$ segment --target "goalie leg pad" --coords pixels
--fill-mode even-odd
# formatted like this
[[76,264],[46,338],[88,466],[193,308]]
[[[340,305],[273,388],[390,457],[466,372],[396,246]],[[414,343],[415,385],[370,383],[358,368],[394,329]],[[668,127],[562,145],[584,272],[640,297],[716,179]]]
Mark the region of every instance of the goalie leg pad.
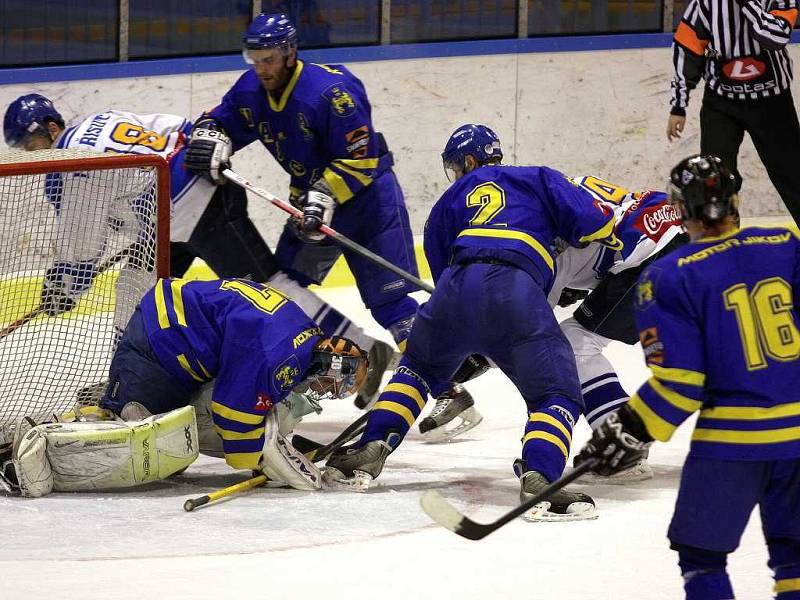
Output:
[[[59,423],[39,425],[26,434],[15,454],[14,465],[23,496],[39,496],[54,491],[83,491],[101,489],[125,488],[166,478],[190,465],[198,456],[198,438],[193,406],[189,406],[168,413],[133,422],[87,422]],[[51,471],[48,484],[47,469]]]

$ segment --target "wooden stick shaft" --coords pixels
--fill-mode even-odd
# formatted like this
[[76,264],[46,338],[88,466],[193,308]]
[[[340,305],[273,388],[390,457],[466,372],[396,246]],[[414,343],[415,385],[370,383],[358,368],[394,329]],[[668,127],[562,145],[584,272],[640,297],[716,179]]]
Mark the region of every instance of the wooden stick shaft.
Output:
[[[338,243],[356,253],[393,272],[422,290],[433,293],[434,288],[419,278],[409,273],[347,237],[327,225],[321,225],[318,230]],[[292,205],[264,190],[255,186],[246,179],[229,169],[222,171],[225,177],[257,195],[267,200],[277,207],[296,218],[302,218],[303,213]]]
[[197,498],[189,499],[184,503],[184,510],[190,512],[196,508],[225,497],[245,492],[261,485],[266,482],[267,477],[262,474],[203,496]]

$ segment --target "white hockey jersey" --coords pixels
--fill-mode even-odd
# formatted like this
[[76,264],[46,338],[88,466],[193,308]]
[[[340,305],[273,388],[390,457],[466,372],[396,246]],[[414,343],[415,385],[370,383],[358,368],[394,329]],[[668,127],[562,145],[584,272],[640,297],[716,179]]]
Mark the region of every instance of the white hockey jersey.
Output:
[[67,128],[56,141],[54,147],[59,148],[80,149],[93,151],[140,154],[157,154],[169,161],[172,156],[184,143],[192,123],[183,117],[169,114],[151,114],[141,115],[122,111],[108,110],[101,113],[89,116],[77,125]]
[[103,153],[154,154],[161,156],[170,164],[171,180],[170,241],[184,241],[188,240],[216,190],[215,186],[208,181],[182,168],[185,145],[192,128],[191,121],[183,117],[170,114],[137,114],[124,111],[108,110],[88,117],[79,123],[64,130],[54,143],[54,148],[86,150]]
[[556,261],[556,278],[548,298],[552,306],[556,304],[564,287],[588,290],[594,289],[603,277],[636,267],[665,247],[675,236],[684,231],[678,211],[670,205],[667,194],[655,191],[640,191],[634,192],[593,176],[581,176],[573,179],[574,183],[587,191],[598,201],[611,208],[615,214],[615,233],[623,243],[622,251],[614,251],[598,244],[590,244],[584,248],[569,247],[558,255]]

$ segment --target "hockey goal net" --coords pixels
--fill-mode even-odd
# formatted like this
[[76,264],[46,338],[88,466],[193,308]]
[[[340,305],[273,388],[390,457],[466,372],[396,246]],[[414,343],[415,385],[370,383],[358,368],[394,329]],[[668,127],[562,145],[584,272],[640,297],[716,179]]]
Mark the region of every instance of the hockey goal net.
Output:
[[[0,444],[9,442],[16,422],[27,415],[38,421],[71,409],[86,390],[99,391],[107,377],[107,371],[118,337],[143,294],[154,284],[156,278],[169,276],[169,173],[166,161],[157,156],[115,155],[66,150],[41,151],[0,153]],[[65,292],[70,301],[51,303],[51,311],[43,311],[42,292],[45,281]]]

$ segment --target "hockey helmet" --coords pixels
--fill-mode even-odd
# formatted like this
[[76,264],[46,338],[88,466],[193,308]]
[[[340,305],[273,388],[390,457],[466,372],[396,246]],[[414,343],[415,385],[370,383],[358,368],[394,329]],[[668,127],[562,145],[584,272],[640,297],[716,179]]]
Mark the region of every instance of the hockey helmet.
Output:
[[719,221],[730,215],[737,215],[736,196],[736,181],[734,176],[718,157],[711,155],[693,155],[684,159],[673,168],[670,175],[671,196],[673,203],[680,206],[684,220],[699,220],[707,223]]
[[64,127],[64,121],[61,115],[55,108],[51,100],[39,94],[34,93],[21,96],[10,104],[5,114],[3,127],[5,142],[10,147],[20,147],[24,145],[24,141],[27,136],[38,132],[49,135],[46,125],[49,120],[57,123],[60,127]]
[[279,48],[283,55],[288,55],[291,49],[297,49],[297,30],[287,15],[280,13],[262,13],[255,18],[248,27],[243,37],[244,53],[245,60],[252,64],[248,56],[248,50]]
[[465,124],[455,130],[448,140],[444,150],[441,155],[448,180],[453,181],[461,174],[465,172],[466,165],[465,160],[467,155],[472,155],[480,166],[492,162],[501,162],[503,155],[499,138],[489,127],[479,124]]
[[336,336],[322,339],[316,344],[312,353],[312,361],[306,378],[295,391],[316,402],[326,398],[335,398],[342,399],[358,392],[366,379],[368,367],[368,355],[353,342],[343,337]]

